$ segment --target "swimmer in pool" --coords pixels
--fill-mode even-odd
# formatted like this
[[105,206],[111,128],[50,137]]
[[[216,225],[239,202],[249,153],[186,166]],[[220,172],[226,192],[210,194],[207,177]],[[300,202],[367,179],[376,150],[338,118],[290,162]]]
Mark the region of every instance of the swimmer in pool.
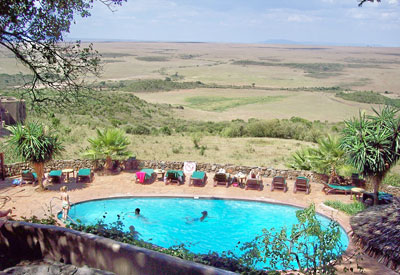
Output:
[[189,224],[194,222],[197,221],[203,222],[206,217],[208,216],[208,212],[206,211],[201,212],[202,216],[199,218],[192,218],[186,217],[186,223],[188,223]]
[[[128,217],[133,218],[138,218],[148,223],[149,222],[147,218],[140,214],[140,208],[136,208],[134,214],[135,212],[135,216],[134,217],[130,215],[128,215]],[[133,213],[134,212],[129,212],[125,214]]]

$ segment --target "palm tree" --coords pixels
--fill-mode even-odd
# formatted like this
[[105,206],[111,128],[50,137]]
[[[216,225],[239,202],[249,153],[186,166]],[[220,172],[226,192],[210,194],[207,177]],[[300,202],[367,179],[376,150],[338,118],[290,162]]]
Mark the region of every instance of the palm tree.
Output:
[[335,136],[328,135],[327,137],[318,139],[318,149],[313,149],[310,158],[313,169],[321,173],[330,173],[329,184],[333,183],[334,179],[337,178],[337,168],[343,166],[345,162],[345,153],[340,147],[340,141],[339,137]]
[[44,189],[42,180],[44,173],[44,164],[52,159],[56,155],[60,153],[64,148],[56,135],[46,132],[43,125],[37,122],[30,122],[25,126],[18,124],[14,126],[8,126],[7,128],[11,133],[11,135],[7,142],[14,147],[16,154],[20,156],[26,161],[32,164],[37,175],[39,184],[41,189]]
[[295,152],[291,155],[291,159],[287,162],[287,166],[290,168],[298,170],[312,170],[311,159],[311,153],[313,149],[310,147],[303,147]]
[[97,137],[92,139],[90,137],[88,140],[90,144],[90,148],[86,151],[85,155],[96,159],[106,157],[106,162],[105,169],[112,169],[112,157],[128,157],[132,154],[127,151],[127,147],[130,143],[127,138],[125,134],[121,130],[117,129],[107,129],[102,132],[99,130],[97,130]]
[[318,148],[313,148],[309,147],[303,148],[297,151],[292,155],[288,165],[290,168],[304,170],[313,170],[319,172],[319,173],[330,174],[329,183],[332,183],[335,178],[337,178],[337,174],[336,170],[344,165],[345,159],[344,151],[340,147],[340,141],[338,137],[328,135],[327,137],[318,139]]
[[386,106],[379,112],[374,109],[375,115],[372,116],[360,113],[359,118],[346,121],[341,142],[341,146],[349,156],[349,162],[361,172],[365,176],[370,178],[374,188],[374,204],[378,204],[378,193],[380,184],[392,166],[394,166],[400,157],[400,118],[398,115],[399,109],[390,106]]

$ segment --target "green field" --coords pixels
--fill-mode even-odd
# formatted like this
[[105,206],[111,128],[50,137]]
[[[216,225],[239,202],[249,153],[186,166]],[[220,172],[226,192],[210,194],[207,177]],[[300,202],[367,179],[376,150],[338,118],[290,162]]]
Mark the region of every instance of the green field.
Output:
[[[119,127],[127,133],[132,143],[130,149],[141,159],[190,160],[205,162],[284,167],[285,161],[293,151],[327,133],[339,134],[343,121],[357,115],[361,111],[370,113],[381,104],[397,105],[400,98],[400,48],[321,47],[244,44],[176,43],[156,43],[116,42],[112,43],[95,43],[95,48],[103,55],[103,74],[100,79],[87,79],[96,82],[93,87],[98,90],[90,95],[82,106],[72,106],[65,109],[50,106],[50,113],[37,113],[32,111],[27,100],[28,120],[40,120],[58,131],[67,149],[62,158],[79,158],[88,144],[87,139],[95,134],[95,130],[110,127]],[[22,66],[17,64],[14,57],[0,48],[0,94],[19,95],[14,89],[25,82],[28,71]],[[0,146],[7,152],[6,161],[19,160],[9,154],[4,138],[0,138]],[[194,137],[200,138],[204,150],[195,149],[193,142]]]

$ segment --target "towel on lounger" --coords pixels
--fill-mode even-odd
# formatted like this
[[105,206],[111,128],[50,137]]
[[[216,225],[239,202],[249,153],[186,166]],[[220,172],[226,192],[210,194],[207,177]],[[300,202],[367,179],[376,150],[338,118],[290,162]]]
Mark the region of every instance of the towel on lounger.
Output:
[[140,183],[143,183],[145,179],[146,173],[144,172],[136,172],[136,176],[139,180]]

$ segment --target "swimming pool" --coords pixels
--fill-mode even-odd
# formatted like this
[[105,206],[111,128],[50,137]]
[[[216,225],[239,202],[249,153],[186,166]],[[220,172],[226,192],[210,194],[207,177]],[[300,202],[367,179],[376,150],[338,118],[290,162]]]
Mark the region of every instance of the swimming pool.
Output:
[[[224,251],[234,250],[237,244],[252,240],[256,235],[260,235],[263,228],[269,229],[273,228],[278,229],[285,226],[290,229],[293,224],[297,223],[296,212],[299,208],[291,206],[252,201],[216,199],[172,198],[131,198],[118,198],[89,201],[76,204],[72,206],[69,215],[73,220],[79,219],[84,225],[95,224],[98,220],[103,219],[105,223],[112,223],[118,220],[118,214],[128,232],[128,227],[133,225],[140,234],[141,239],[163,247],[169,247],[173,245],[186,244],[189,250],[196,253],[206,253],[213,251],[220,253]],[[341,241],[343,248],[347,248],[349,240],[345,232],[341,227]],[[209,213],[203,222],[192,220],[201,217],[204,210]],[[142,218],[137,218],[133,212],[140,207]],[[319,215],[319,219],[325,224],[329,223],[329,219]]]

